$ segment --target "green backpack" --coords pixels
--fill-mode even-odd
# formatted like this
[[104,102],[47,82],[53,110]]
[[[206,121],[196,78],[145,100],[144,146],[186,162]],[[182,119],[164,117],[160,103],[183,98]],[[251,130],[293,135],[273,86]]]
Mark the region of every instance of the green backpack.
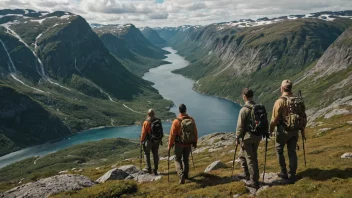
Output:
[[196,142],[196,139],[194,131],[194,125],[193,120],[189,117],[185,117],[182,119],[176,118],[180,121],[181,125],[181,133],[179,137],[179,143],[186,144],[192,144]]
[[288,110],[288,116],[284,117],[283,120],[283,126],[286,131],[293,131],[302,130],[306,127],[307,121],[306,115],[305,112],[305,107],[304,102],[302,97],[292,97],[282,96],[284,97],[280,97],[285,100],[287,104]]

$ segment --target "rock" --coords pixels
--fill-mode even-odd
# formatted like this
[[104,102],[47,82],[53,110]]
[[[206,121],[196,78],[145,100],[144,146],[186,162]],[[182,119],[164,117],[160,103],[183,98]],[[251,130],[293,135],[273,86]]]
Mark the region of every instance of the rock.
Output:
[[64,174],[68,173],[68,170],[63,170],[65,171],[61,171],[57,174]]
[[226,168],[227,166],[226,164],[220,161],[216,161],[214,162],[207,167],[204,172],[209,172],[213,170],[216,170],[222,168]]
[[347,121],[347,123],[348,125],[352,125],[352,121]]
[[345,153],[340,157],[343,159],[351,159],[352,157],[352,153]]
[[199,137],[198,143],[199,145],[203,145],[219,147],[220,146],[222,147],[233,144],[235,139],[235,137],[234,133],[212,133],[214,134],[207,135],[200,138]]
[[78,169],[77,168],[73,168],[70,170],[74,171]]
[[236,194],[232,197],[234,198],[238,198],[242,195],[240,194]]
[[12,198],[23,197],[47,197],[53,194],[74,190],[78,190],[95,185],[96,184],[87,177],[80,175],[64,174],[66,175],[59,175],[39,180],[35,182],[31,182],[12,189],[2,194],[0,197]]
[[[265,184],[270,186],[281,185],[285,185],[289,184],[289,181],[285,179],[283,179],[279,177],[278,177],[277,173],[266,173],[264,178],[264,182]],[[260,178],[262,178],[263,174],[261,174]]]
[[132,174],[140,172],[140,171],[136,166],[132,165],[124,165],[126,166],[122,166],[118,168],[118,169],[123,171],[129,174]]
[[326,114],[324,116],[325,119],[331,118],[331,117],[339,115],[346,115],[352,113],[348,110],[344,109],[333,109],[333,110]]
[[204,152],[211,147],[200,147],[202,148],[198,148],[194,151],[193,152],[194,154],[198,154]]
[[137,181],[138,183],[142,183],[156,181],[161,179],[162,177],[161,175],[157,175],[157,176],[150,174],[142,172],[139,172],[137,173],[129,175],[132,176],[128,179],[133,179]]
[[323,129],[319,129],[317,133],[317,136],[320,136],[326,133],[326,132],[331,130],[331,128],[321,128]]
[[[163,161],[167,161],[168,157],[162,157],[158,160]],[[172,156],[171,155],[169,161],[171,161],[175,159],[175,155]]]
[[98,183],[103,183],[108,180],[124,180],[127,176],[128,178],[129,174],[122,170],[115,168],[111,170],[110,170],[98,179],[95,181]]
[[22,183],[25,179],[26,178],[22,178],[18,183],[18,184],[22,184]]
[[83,169],[78,169],[80,170],[76,170],[75,172],[83,172]]

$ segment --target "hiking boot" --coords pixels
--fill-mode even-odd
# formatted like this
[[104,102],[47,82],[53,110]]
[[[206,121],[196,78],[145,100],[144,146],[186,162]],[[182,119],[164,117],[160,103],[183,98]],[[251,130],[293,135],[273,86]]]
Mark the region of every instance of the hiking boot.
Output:
[[153,171],[154,175],[156,175],[157,177],[158,173],[158,172],[155,168]]
[[259,183],[260,182],[256,182],[249,180],[245,182],[247,187],[256,188],[254,189],[259,189],[260,188]]
[[180,180],[179,178],[179,184],[185,184],[185,177],[183,175]]
[[277,174],[278,177],[284,179],[288,179],[288,177],[287,173],[286,173],[281,172]]
[[294,175],[290,175],[288,178],[289,184],[294,184],[296,181],[296,176]]
[[150,173],[152,173],[151,168],[144,168],[142,171],[146,173],[152,174]]

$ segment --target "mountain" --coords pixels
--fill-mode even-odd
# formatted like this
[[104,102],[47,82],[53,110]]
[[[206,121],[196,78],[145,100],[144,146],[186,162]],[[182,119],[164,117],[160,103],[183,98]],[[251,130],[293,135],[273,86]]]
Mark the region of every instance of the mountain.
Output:
[[92,29],[97,33],[99,37],[106,47],[119,61],[125,65],[128,70],[137,75],[141,76],[151,68],[158,66],[162,64],[168,63],[162,60],[166,58],[165,55],[169,53],[154,45],[144,37],[140,30],[131,24],[121,25],[99,25],[95,24]]
[[[71,13],[58,11],[50,13],[16,9],[18,10],[0,10],[0,89],[9,90],[0,92],[1,97],[4,102],[1,111],[7,112],[10,105],[18,106],[18,110],[11,113],[5,113],[7,119],[17,119],[16,123],[22,123],[26,128],[17,126],[13,123],[6,122],[0,122],[0,131],[1,139],[6,141],[9,149],[1,154],[14,151],[10,148],[21,148],[66,136],[70,134],[100,126],[116,126],[136,123],[144,120],[144,112],[152,106],[160,111],[160,117],[167,118],[172,115],[164,108],[171,105],[170,101],[163,100],[156,90],[151,87],[152,83],[144,80],[128,71],[110,52],[85,20],[81,17]],[[21,101],[15,105],[11,101]],[[32,115],[26,112],[35,110]],[[36,134],[31,130],[38,129]],[[158,57],[164,56],[157,53]],[[13,94],[7,94],[11,90]],[[29,119],[26,123],[23,119]],[[26,98],[21,100],[16,98]],[[53,126],[57,126],[55,131]]]
[[158,33],[153,29],[149,27],[143,27],[145,28],[140,28],[141,31],[145,38],[147,38],[149,41],[155,45],[165,45],[166,43],[166,41],[160,37]]
[[[241,92],[244,87],[250,87],[258,93],[257,100],[269,107],[279,95],[278,89],[282,80],[288,78],[295,81],[302,77],[312,67],[313,67],[328,48],[346,29],[352,25],[352,14],[349,16],[333,14],[326,16],[324,12],[307,18],[303,17],[273,19],[245,20],[252,25],[243,26],[238,23],[228,23],[214,24],[203,27],[192,26],[183,31],[179,31],[168,43],[186,57],[192,63],[187,67],[175,72],[197,80],[194,88],[198,91],[202,93],[223,97],[239,101]],[[318,106],[322,102],[312,101],[308,107],[311,108]],[[349,11],[336,13],[343,14],[349,14]]]
[[182,31],[188,27],[189,26],[181,26],[177,27],[159,27],[153,28],[158,34],[161,38],[167,41],[168,41],[173,37],[180,31]]

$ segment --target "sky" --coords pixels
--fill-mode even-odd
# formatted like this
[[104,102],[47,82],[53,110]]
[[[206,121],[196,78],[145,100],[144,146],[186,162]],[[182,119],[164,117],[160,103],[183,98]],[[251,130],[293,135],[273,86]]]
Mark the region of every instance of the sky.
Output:
[[305,14],[322,11],[331,11],[352,10],[352,0],[0,0],[0,9],[13,9],[17,8],[24,9],[33,9],[37,11],[57,11],[59,10],[71,12],[82,16],[90,23],[113,24],[122,24],[131,23],[139,27],[145,26],[156,27],[170,26],[191,25],[205,25],[218,22],[225,22],[243,19],[255,19],[265,17],[271,17],[284,16],[292,14]]

